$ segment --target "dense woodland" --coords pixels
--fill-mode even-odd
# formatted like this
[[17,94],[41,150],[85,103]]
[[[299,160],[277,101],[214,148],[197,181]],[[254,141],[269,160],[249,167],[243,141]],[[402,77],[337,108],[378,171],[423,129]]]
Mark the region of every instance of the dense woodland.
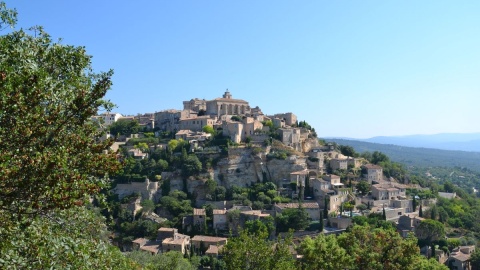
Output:
[[[385,168],[385,174],[404,182],[416,182],[419,188],[412,188],[409,193],[423,199],[437,196],[438,191],[456,192],[459,197],[451,200],[439,199],[437,204],[421,214],[427,218],[417,234],[404,239],[396,232],[395,227],[382,216],[373,214],[354,218],[354,225],[340,236],[319,234],[314,238],[294,239],[291,232],[297,230],[323,231],[323,220],[312,225],[304,208],[291,209],[274,218],[263,221],[248,221],[230,238],[221,258],[206,257],[200,252],[189,252],[185,255],[174,251],[153,256],[140,252],[122,253],[118,247],[138,237],[154,238],[159,226],[180,227],[180,218],[191,213],[196,195],[181,190],[170,190],[168,181],[160,178],[161,172],[178,170],[185,179],[199,174],[215,165],[216,160],[189,153],[187,144],[166,134],[156,137],[149,131],[140,130],[134,122],[115,124],[109,132],[125,135],[142,131],[145,138],[130,140],[131,146],[150,153],[150,157],[144,161],[131,160],[125,153],[116,153],[108,150],[112,142],[99,140],[105,134],[91,118],[101,110],[110,110],[113,105],[103,99],[111,84],[112,72],[94,73],[84,48],[54,42],[42,28],[36,27],[31,31],[15,30],[16,12],[0,2],[0,28],[11,27],[11,31],[0,36],[0,139],[0,265],[1,269],[197,269],[204,267],[219,269],[448,269],[433,260],[420,256],[419,247],[427,245],[448,251],[460,244],[476,244],[480,236],[480,202],[471,189],[461,184],[461,178],[473,183],[479,180],[471,172],[458,168],[456,173],[428,168],[431,176],[426,176],[424,171],[412,172],[382,151],[364,152],[353,147],[338,145],[337,149],[345,154],[362,157]],[[227,199],[257,209],[268,209],[276,202],[288,202],[293,199],[280,196],[275,185],[265,176],[263,181],[247,187],[224,187],[206,178],[207,195],[213,200]],[[112,184],[141,180],[146,178],[161,182],[163,195],[159,201],[142,201],[143,210],[134,216],[121,205],[139,196],[135,194],[120,200],[111,192]],[[275,148],[277,154],[269,157],[283,159],[294,152],[275,141],[276,135],[273,130],[265,144]],[[220,155],[225,155],[228,148],[236,146],[212,130],[215,136],[209,143],[220,148]],[[170,218],[159,222],[145,218],[150,212],[166,212]],[[472,263],[476,268],[480,263],[480,251],[473,255]],[[238,212],[231,212],[229,222],[238,222]],[[343,181],[348,173],[362,173],[353,171],[337,171]],[[150,147],[161,143],[169,144],[167,150]],[[205,205],[208,218],[206,222],[211,222],[211,206]],[[217,234],[206,226],[202,234]],[[314,130],[305,121],[296,124]],[[368,193],[368,188],[357,184],[358,189]],[[300,202],[308,193],[298,197]],[[354,183],[345,182],[352,189]],[[345,208],[353,207],[350,203]]]

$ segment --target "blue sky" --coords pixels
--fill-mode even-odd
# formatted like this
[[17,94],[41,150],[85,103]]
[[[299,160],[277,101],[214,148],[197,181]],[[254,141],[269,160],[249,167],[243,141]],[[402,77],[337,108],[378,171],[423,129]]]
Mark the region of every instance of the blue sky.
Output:
[[114,70],[113,87],[106,97],[117,104],[116,112],[132,114],[182,108],[182,101],[197,97],[208,99],[220,97],[228,87],[234,98],[248,100],[252,107],[259,106],[265,114],[292,112],[315,127],[320,137],[343,137],[362,138],[397,135],[480,132],[480,50],[480,1],[230,1],[116,1],[6,0],[7,6],[18,9],[19,17],[18,27],[27,28],[34,25],[41,25],[55,38],[62,38],[62,43],[85,46],[92,59],[96,71]]

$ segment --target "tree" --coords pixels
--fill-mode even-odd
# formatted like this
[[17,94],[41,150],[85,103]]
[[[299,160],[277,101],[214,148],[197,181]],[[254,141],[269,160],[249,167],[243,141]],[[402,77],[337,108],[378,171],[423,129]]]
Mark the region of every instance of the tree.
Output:
[[153,201],[146,199],[148,200],[144,200],[141,202],[142,210],[147,213],[153,211],[155,209],[155,205]]
[[211,136],[215,136],[215,129],[211,126],[205,125],[206,126],[203,126],[202,130],[204,131],[202,132],[208,133],[213,135]]
[[416,195],[413,196],[412,204],[413,212],[415,212],[417,208],[417,204]]
[[307,236],[300,244],[298,252],[303,256],[301,260],[302,269],[323,269],[327,270],[329,269],[333,270],[340,269],[350,269],[353,265],[354,262],[353,257],[348,255],[346,250],[339,245],[335,235],[328,235],[320,234],[313,239]]
[[[30,219],[35,215],[59,208],[63,209],[84,203],[85,196],[97,194],[107,183],[107,176],[117,170],[119,166],[112,151],[108,151],[111,141],[99,141],[102,134],[95,122],[90,119],[100,110],[109,110],[112,105],[102,99],[110,87],[113,72],[93,73],[91,65],[91,57],[87,55],[84,48],[52,42],[50,36],[40,27],[35,27],[35,37],[22,30],[14,31],[0,37],[0,97],[0,204],[3,208],[1,215],[7,215],[18,220],[26,216]],[[5,14],[11,14],[1,1],[1,26],[16,20],[6,19]],[[0,219],[0,226],[4,225],[5,219]]]
[[280,232],[286,232],[290,229],[299,230],[303,230],[308,227],[309,223],[309,215],[303,207],[297,208],[288,208],[283,210],[281,214],[276,216],[277,230]]
[[367,195],[370,190],[370,184],[366,181],[359,181],[355,186],[358,192],[362,195]]
[[389,157],[383,153],[378,151],[374,151],[372,155],[372,158],[371,163],[376,164],[378,164],[382,162],[389,162]]
[[166,253],[152,255],[146,252],[140,251],[128,252],[126,256],[141,265],[142,269],[151,270],[193,270],[198,269],[198,265],[195,263],[193,263],[184,257],[183,254],[177,251],[170,251]]
[[328,217],[328,200],[325,196],[324,203],[323,215],[326,217]]
[[93,210],[86,207],[75,207],[69,209],[49,211],[48,215],[35,217],[28,226],[18,221],[13,221],[6,227],[0,226],[0,234],[2,238],[0,245],[0,269],[126,269],[137,269],[136,265],[126,258],[122,254],[117,248],[109,244],[104,218]]
[[111,134],[115,136],[120,135],[130,136],[131,134],[135,134],[139,132],[140,128],[139,124],[137,120],[125,119],[119,119],[108,127]]
[[348,156],[351,157],[358,157],[359,155],[354,149],[352,146],[343,145],[339,145],[338,147],[342,155]]
[[187,159],[184,162],[182,168],[182,172],[185,177],[196,175],[202,170],[202,164],[201,162],[195,154],[190,154],[192,155],[188,155]]
[[471,255],[470,259],[470,263],[472,267],[472,270],[480,270],[480,249],[477,248]]
[[423,213],[422,204],[420,204],[419,211],[419,217],[423,217]]
[[230,270],[237,270],[276,269],[283,270],[296,269],[294,260],[290,253],[289,246],[292,242],[289,238],[275,242],[265,241],[268,236],[264,233],[259,234],[261,235],[247,233],[246,231],[242,231],[238,237],[230,238],[228,242],[224,247],[223,252],[226,268]]
[[353,225],[347,232],[340,235],[337,239],[340,247],[344,248],[349,256],[355,259],[354,264],[350,269],[392,270],[401,269],[447,269],[439,263],[434,263],[432,268],[419,268],[418,265],[427,265],[426,259],[420,255],[417,243],[417,239],[411,234],[404,240],[396,231],[395,227],[387,228],[377,228],[373,229],[368,226]]
[[422,220],[418,226],[415,231],[415,235],[417,236],[419,240],[423,240],[426,245],[431,245],[433,241],[439,240],[444,238],[445,236],[445,231],[444,227],[442,223],[438,221],[430,219],[424,219],[426,220]]
[[324,219],[323,214],[324,213],[320,212],[319,227],[319,232],[323,232],[324,228]]

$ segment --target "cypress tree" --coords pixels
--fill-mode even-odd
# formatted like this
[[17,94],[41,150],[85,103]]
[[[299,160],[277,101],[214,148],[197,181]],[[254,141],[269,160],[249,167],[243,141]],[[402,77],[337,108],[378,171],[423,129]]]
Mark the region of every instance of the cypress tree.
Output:
[[386,217],[386,212],[384,206],[383,209],[383,213],[382,214],[383,220],[384,220],[388,219]]
[[326,217],[328,217],[328,202],[326,196],[324,202],[324,206],[323,215]]
[[323,213],[320,213],[319,228],[319,232],[322,233],[324,229],[324,220]]
[[420,205],[419,210],[419,217],[423,217],[423,214],[422,205]]
[[416,196],[413,196],[412,205],[413,209],[413,213],[414,211],[415,213],[417,206]]

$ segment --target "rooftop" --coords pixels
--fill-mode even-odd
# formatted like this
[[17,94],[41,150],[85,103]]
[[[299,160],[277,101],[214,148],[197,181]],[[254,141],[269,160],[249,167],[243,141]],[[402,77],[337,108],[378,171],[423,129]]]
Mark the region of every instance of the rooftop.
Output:
[[369,169],[383,169],[382,167],[374,164],[367,164],[363,166],[366,168]]
[[[275,205],[281,209],[292,208],[299,208],[300,203],[279,203]],[[319,206],[317,202],[305,202],[301,204],[303,208],[311,209],[314,208],[319,208]]]
[[200,242],[200,241],[207,242],[217,242],[226,241],[227,239],[228,238],[220,237],[209,236],[199,235],[195,235],[191,240],[191,241],[195,241]]
[[201,208],[200,209],[196,208],[194,208],[193,211],[193,215],[206,215],[206,213],[205,209]]
[[214,209],[213,212],[214,215],[222,215],[227,213],[227,210],[225,209]]

